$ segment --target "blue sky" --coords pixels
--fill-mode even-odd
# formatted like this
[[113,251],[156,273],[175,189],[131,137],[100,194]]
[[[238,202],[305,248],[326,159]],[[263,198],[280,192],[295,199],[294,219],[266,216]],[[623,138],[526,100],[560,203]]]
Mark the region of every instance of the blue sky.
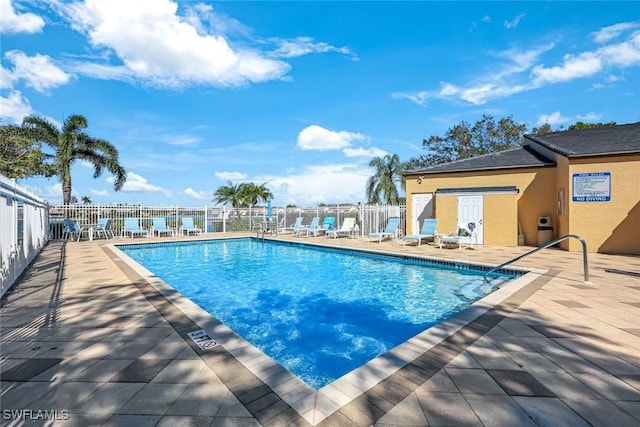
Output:
[[[0,114],[3,123],[18,123],[28,114],[43,116],[59,124],[70,114],[82,114],[89,120],[88,134],[111,141],[118,149],[129,179],[123,190],[114,193],[108,172],[93,180],[91,167],[80,162],[73,165],[73,194],[77,197],[89,196],[95,203],[136,203],[166,205],[210,205],[214,191],[228,181],[266,183],[275,195],[274,205],[295,204],[300,206],[364,201],[365,181],[372,172],[367,166],[372,157],[396,152],[403,161],[423,153],[422,140],[445,131],[464,120],[473,123],[485,114],[526,123],[529,130],[548,121],[554,129],[580,121],[630,123],[640,121],[640,11],[636,2],[321,2],[118,0],[61,1],[57,0],[0,0],[1,56],[0,85]],[[53,203],[61,201],[60,184],[55,180],[33,179],[20,182]]]

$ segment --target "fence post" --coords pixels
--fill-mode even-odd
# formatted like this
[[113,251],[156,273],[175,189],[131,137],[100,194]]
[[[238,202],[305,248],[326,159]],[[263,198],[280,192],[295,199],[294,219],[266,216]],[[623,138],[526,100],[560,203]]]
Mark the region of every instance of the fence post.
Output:
[[226,205],[223,205],[222,212],[222,232],[225,233],[226,231],[226,220],[227,216],[226,211]]
[[207,214],[208,214],[207,210],[207,206],[205,203],[204,210],[204,231],[206,235],[208,232],[208,218]]

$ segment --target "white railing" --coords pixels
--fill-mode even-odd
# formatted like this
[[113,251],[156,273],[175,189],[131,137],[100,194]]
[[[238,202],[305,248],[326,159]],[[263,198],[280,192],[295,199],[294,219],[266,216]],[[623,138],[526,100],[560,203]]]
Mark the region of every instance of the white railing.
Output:
[[[201,206],[197,207],[170,206],[116,205],[97,205],[78,205],[54,206],[50,208],[51,236],[55,239],[62,238],[62,222],[65,217],[78,221],[80,227],[89,227],[95,225],[100,218],[108,218],[112,219],[112,231],[117,236],[122,235],[125,218],[137,218],[143,228],[151,230],[153,217],[163,217],[168,227],[179,231],[182,217],[193,217],[195,226],[205,233],[232,232],[250,232],[256,229],[256,225],[268,221],[269,209],[265,206],[251,207],[235,209],[224,206],[220,207]],[[384,229],[388,217],[400,217],[404,225],[405,205],[367,205],[357,204],[355,205],[326,205],[302,208],[296,207],[272,207],[271,212],[271,222],[287,226],[292,226],[297,217],[303,217],[302,224],[309,224],[314,216],[323,219],[328,216],[335,217],[336,228],[340,226],[345,217],[355,217],[362,236]]]
[[[74,205],[48,206],[46,202],[9,179],[0,175],[0,297],[5,294],[32,261],[49,239],[63,239],[63,219],[68,218],[78,221],[81,227],[93,226],[102,218],[111,218],[113,235],[123,235],[124,218],[137,218],[143,228],[151,230],[154,217],[164,217],[168,227],[180,230],[182,217],[192,217],[195,225],[205,233],[228,232],[249,232],[254,230],[256,225],[268,220],[268,208],[262,206],[250,208],[233,209],[225,207],[146,206],[140,205]],[[400,217],[402,222],[401,230],[404,230],[405,205],[324,205],[313,207],[272,207],[270,221],[290,227],[298,217],[303,217],[302,224],[309,224],[313,217],[334,217],[337,229],[348,216],[356,219],[361,237],[382,230],[390,217]]]
[[124,229],[124,219],[129,218],[137,218],[141,227],[148,230],[152,230],[153,218],[164,217],[167,227],[180,231],[182,217],[193,217],[194,226],[205,232],[212,232],[204,226],[210,223],[208,216],[210,212],[206,206],[193,207],[177,206],[160,206],[126,205],[122,204],[114,205],[103,205],[99,204],[89,205],[73,205],[66,205],[50,206],[49,217],[52,239],[59,239],[63,238],[63,220],[66,218],[77,221],[80,226],[88,228],[97,224],[99,219],[108,218],[112,220],[111,230],[115,236],[122,236]]
[[13,285],[17,279],[40,251],[48,240],[48,206],[44,200],[31,193],[27,189],[17,185],[15,181],[0,175],[0,297],[4,295]]

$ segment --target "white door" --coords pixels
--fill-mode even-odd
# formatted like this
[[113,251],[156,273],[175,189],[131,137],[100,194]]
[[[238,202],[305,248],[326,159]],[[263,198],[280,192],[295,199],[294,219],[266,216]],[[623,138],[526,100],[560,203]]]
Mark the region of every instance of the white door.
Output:
[[483,244],[483,195],[470,195],[468,196],[458,196],[458,223],[475,223],[475,231],[477,238],[477,244]]
[[413,220],[411,234],[417,234],[420,232],[422,224],[425,218],[433,218],[433,201],[432,203],[433,193],[419,193],[417,194],[412,194],[412,218]]

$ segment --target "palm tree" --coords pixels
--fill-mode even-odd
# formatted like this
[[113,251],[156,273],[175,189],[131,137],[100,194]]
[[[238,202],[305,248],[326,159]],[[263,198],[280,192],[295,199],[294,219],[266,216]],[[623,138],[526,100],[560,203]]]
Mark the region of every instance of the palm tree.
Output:
[[52,167],[62,185],[63,203],[67,206],[71,200],[72,183],[71,176],[71,166],[77,160],[84,160],[90,162],[94,167],[94,178],[99,177],[105,168],[115,176],[114,185],[114,190],[119,191],[126,181],[126,170],[119,163],[117,149],[109,142],[103,139],[90,137],[84,131],[87,127],[87,119],[81,115],[72,115],[65,119],[62,128],[58,129],[54,124],[47,119],[35,116],[28,116],[23,121],[23,128],[32,130],[35,138],[53,149],[55,154],[46,156],[53,161]]
[[259,185],[252,183],[246,183],[242,185],[241,191],[242,197],[245,203],[252,207],[256,205],[262,201],[266,202],[274,197],[272,192],[266,187],[266,183]]
[[242,190],[243,184],[234,184],[229,180],[226,186],[222,186],[217,189],[214,193],[214,197],[213,202],[220,204],[224,204],[228,203],[235,209],[242,207],[244,205],[242,195]]
[[91,198],[87,196],[83,196],[81,199],[83,204],[86,205],[88,205],[92,203],[92,202]]
[[369,204],[379,203],[394,204],[398,204],[400,200],[398,188],[398,183],[403,190],[405,186],[405,181],[402,175],[405,168],[404,164],[400,160],[397,154],[388,154],[383,157],[375,157],[370,161],[369,166],[375,168],[375,174],[367,180],[366,194]]

